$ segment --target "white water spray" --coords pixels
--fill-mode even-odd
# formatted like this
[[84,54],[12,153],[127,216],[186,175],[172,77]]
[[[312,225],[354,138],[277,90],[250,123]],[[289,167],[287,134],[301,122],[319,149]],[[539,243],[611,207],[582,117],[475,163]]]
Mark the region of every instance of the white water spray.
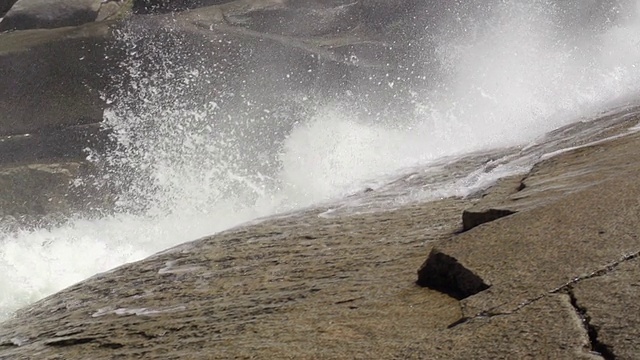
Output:
[[[0,235],[0,317],[6,317],[16,309],[94,274],[126,262],[138,260],[162,249],[234,226],[251,219],[342,197],[383,176],[393,175],[405,167],[424,166],[441,157],[462,155],[475,150],[523,143],[545,132],[637,95],[640,86],[639,1],[618,4],[607,13],[621,15],[582,27],[583,18],[567,16],[567,11],[586,12],[593,2],[574,2],[576,8],[563,7],[549,1],[493,1],[489,7],[467,13],[463,5],[445,14],[451,26],[434,33],[439,80],[425,79],[425,85],[413,90],[414,112],[397,114],[397,121],[375,122],[349,112],[349,103],[306,106],[305,110],[284,137],[272,138],[277,129],[254,126],[260,119],[228,111],[224,93],[204,103],[190,97],[194,89],[200,91],[208,85],[199,82],[204,72],[217,70],[205,66],[182,63],[164,55],[161,43],[154,46],[157,66],[146,72],[139,66],[146,59],[133,56],[127,65],[135,91],[113,95],[115,107],[105,114],[105,125],[112,129],[119,146],[110,153],[97,157],[106,170],[94,179],[97,185],[108,184],[120,191],[115,214],[94,221],[79,217],[53,229],[24,230]],[[266,108],[259,111],[273,115],[278,109]],[[123,33],[123,43],[134,35]],[[132,48],[132,55],[144,49]]]

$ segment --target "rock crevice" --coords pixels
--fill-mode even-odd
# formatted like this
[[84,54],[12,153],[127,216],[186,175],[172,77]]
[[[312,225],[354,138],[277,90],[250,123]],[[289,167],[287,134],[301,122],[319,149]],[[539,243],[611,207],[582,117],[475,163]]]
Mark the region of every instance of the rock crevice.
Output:
[[[447,327],[452,328],[478,318],[484,318],[500,316],[505,316],[514,314],[526,307],[540,300],[552,295],[567,293],[571,297],[573,302],[574,296],[572,292],[573,287],[582,281],[606,275],[612,272],[620,265],[628,261],[636,259],[640,256],[640,251],[623,256],[622,258],[586,275],[577,277],[572,280],[541,295],[524,300],[516,307],[509,311],[495,311],[495,308],[484,310],[472,316],[464,316]],[[449,255],[439,253],[452,259]],[[426,262],[425,263],[420,270],[424,269]],[[420,278],[417,283],[420,284]],[[464,310],[461,312],[464,314]]]
[[580,305],[572,289],[570,287],[566,292],[570,299],[570,303],[573,308],[580,319],[589,339],[590,348],[591,351],[600,355],[604,360],[614,360],[617,358],[610,347],[599,340],[598,333],[598,328],[591,323],[591,318],[588,313],[588,309]]

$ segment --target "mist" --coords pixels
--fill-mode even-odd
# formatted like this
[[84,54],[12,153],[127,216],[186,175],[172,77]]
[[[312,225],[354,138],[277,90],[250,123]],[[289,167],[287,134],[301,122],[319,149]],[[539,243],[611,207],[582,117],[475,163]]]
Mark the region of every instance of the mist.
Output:
[[[596,116],[599,112],[637,99],[640,83],[640,1],[497,1],[408,2],[406,7],[386,9],[411,16],[370,18],[366,25],[375,31],[384,26],[400,29],[383,45],[370,44],[356,56],[349,48],[329,59],[325,53],[288,52],[278,43],[240,47],[229,34],[213,36],[203,28],[194,33],[179,31],[164,23],[159,28],[146,18],[117,29],[117,48],[126,55],[112,81],[114,87],[103,95],[111,107],[105,112],[104,129],[111,134],[112,145],[103,154],[87,148],[87,155],[99,171],[76,182],[114,195],[112,206],[101,218],[87,218],[80,214],[60,226],[2,234],[0,269],[6,275],[0,284],[0,312],[5,314],[80,280],[123,263],[138,260],[170,246],[218,232],[257,218],[337,200],[400,174],[407,168],[427,168],[438,159],[463,157],[470,152],[510,146],[524,146],[551,129]],[[437,193],[441,197],[459,193],[453,187],[450,193]],[[219,44],[211,50],[206,44]]]

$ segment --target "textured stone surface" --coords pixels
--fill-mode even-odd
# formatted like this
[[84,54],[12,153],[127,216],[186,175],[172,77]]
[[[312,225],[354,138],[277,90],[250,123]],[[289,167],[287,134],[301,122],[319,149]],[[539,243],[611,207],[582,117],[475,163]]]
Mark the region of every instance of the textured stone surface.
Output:
[[480,318],[452,328],[448,331],[435,334],[435,338],[428,338],[424,341],[434,343],[434,350],[413,358],[420,359],[561,359],[598,359],[597,354],[591,352],[588,336],[581,323],[581,318],[575,313],[568,295],[553,295],[531,305],[515,313],[498,317]]
[[[443,329],[461,316],[458,301],[443,294],[413,285],[415,269],[422,260],[420,253],[426,241],[447,235],[432,228],[434,224],[452,231],[457,225],[462,203],[449,200],[427,206],[413,206],[391,213],[330,219],[318,217],[319,210],[234,230],[176,248],[145,261],[124,266],[106,274],[100,275],[41,302],[0,328],[0,357],[20,359],[37,356],[44,359],[53,357],[102,359],[116,356],[172,359],[177,358],[284,358],[391,357],[415,345],[415,339],[438,329]],[[13,346],[13,339],[25,339],[22,346]]]
[[[640,231],[640,199],[629,194],[640,194],[640,186],[635,180],[640,173],[640,153],[636,145],[640,135],[634,135],[603,145],[596,145],[559,155],[539,164],[527,177],[527,189],[527,196],[513,194],[523,201],[533,201],[537,197],[545,199],[546,204],[491,222],[455,237],[450,241],[437,245],[439,251],[455,259],[490,285],[490,289],[463,301],[466,317],[509,313],[574,281],[605,268],[628,254],[640,252],[640,241],[637,236]],[[554,197],[548,197],[547,191],[554,192]],[[565,180],[571,176],[571,183]]]
[[[100,274],[27,307],[0,327],[0,359],[66,359],[132,357],[167,359],[190,358],[401,358],[405,359],[532,358],[577,359],[610,357],[607,348],[623,356],[633,351],[637,330],[635,315],[620,317],[620,307],[636,295],[637,269],[638,199],[639,133],[563,153],[540,163],[526,177],[527,187],[514,186],[523,176],[505,179],[478,198],[444,200],[407,205],[391,211],[332,216],[320,208],[260,221],[170,249],[144,260]],[[433,246],[484,280],[490,287],[459,301],[440,292],[415,285],[415,271]],[[462,210],[475,205],[525,202],[514,207],[520,211],[459,234]],[[564,177],[569,169],[583,175],[571,177],[575,188]],[[368,191],[362,196],[376,196],[376,191]],[[516,197],[526,189],[527,197]]]
[[575,285],[572,291],[575,297],[577,306],[584,310],[590,326],[594,332],[592,336],[610,352],[610,358],[623,359],[636,359],[640,353],[640,309],[637,301],[640,296],[640,259],[636,257],[618,265],[607,273],[583,281]]

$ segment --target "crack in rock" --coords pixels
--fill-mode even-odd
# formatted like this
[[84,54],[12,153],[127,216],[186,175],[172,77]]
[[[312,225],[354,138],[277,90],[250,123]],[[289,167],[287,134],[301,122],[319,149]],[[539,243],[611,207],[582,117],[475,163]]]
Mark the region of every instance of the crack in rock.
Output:
[[124,345],[119,343],[102,343],[98,346],[102,348],[115,349],[119,349],[123,347],[124,347]]
[[611,348],[611,347],[599,341],[598,334],[598,328],[591,324],[591,319],[586,308],[582,306],[580,306],[574,293],[571,287],[566,292],[570,299],[570,303],[581,320],[584,329],[588,336],[591,349],[592,352],[596,353],[606,360],[614,360],[616,357]]
[[581,276],[576,277],[570,281],[548,292],[552,294],[565,291],[572,286],[584,280],[590,279],[602,276],[607,274],[616,269],[618,266],[627,261],[632,260],[640,256],[640,251],[634,253],[626,254],[621,258],[607,265],[600,269],[596,270],[589,274]]
[[48,346],[60,347],[64,347],[78,345],[88,343],[98,339],[95,337],[61,337],[57,338],[50,339],[45,341],[44,344]]
[[[633,253],[624,255],[623,257],[587,275],[575,277],[574,279],[541,295],[525,300],[512,310],[500,312],[493,312],[494,309],[498,308],[504,304],[499,305],[483,311],[473,316],[466,316],[450,324],[447,328],[452,328],[477,318],[489,318],[499,316],[506,316],[514,314],[526,307],[548,296],[560,293],[567,293],[570,297],[574,296],[571,293],[573,286],[584,280],[590,279],[603,276],[613,271],[624,262],[632,260],[640,256],[640,251]],[[604,359],[615,359],[613,358],[608,358],[603,354]]]

